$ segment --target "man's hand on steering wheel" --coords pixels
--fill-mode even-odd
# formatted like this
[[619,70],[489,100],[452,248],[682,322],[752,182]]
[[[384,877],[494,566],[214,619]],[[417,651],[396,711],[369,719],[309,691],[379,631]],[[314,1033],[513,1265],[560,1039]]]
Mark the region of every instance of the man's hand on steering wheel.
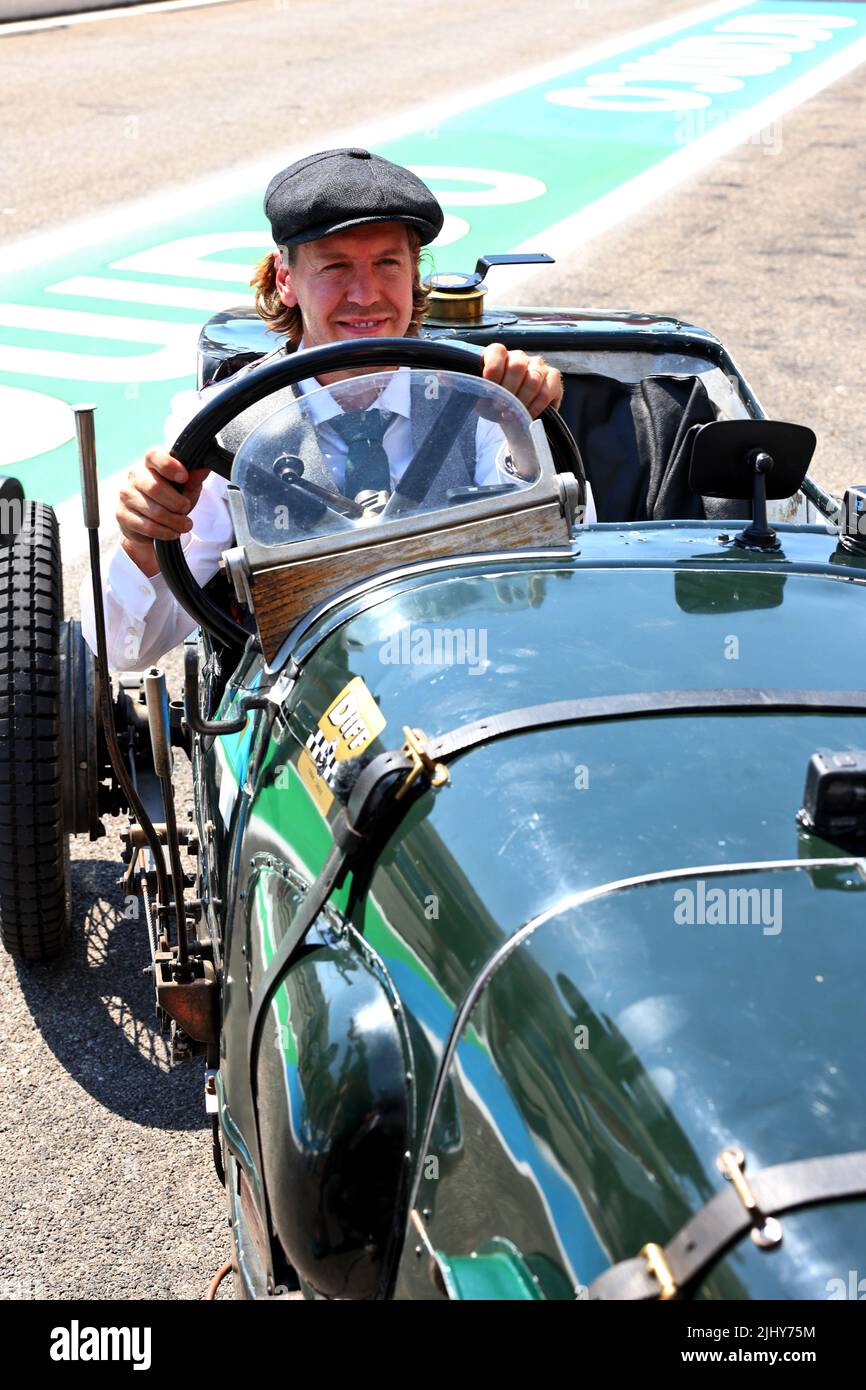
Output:
[[[326,373],[370,368],[381,370],[404,365],[426,371],[455,371],[474,376],[488,377],[487,350],[481,360],[476,350],[460,344],[407,338],[375,338],[318,345],[268,362],[253,373],[226,383],[184,428],[172,446],[171,464],[176,467],[180,458],[192,484],[210,468],[220,476],[231,478],[231,458],[214,457],[213,441],[229,421],[267,397],[308,376],[323,377]],[[213,604],[189,571],[180,544],[180,529],[175,522],[173,539],[155,538],[156,555],[170,591],[192,619],[225,644],[243,647],[250,633]],[[557,471],[575,473],[580,506],[585,504],[586,490],[585,473],[577,446],[560,414],[551,406],[542,407],[537,386],[531,395],[532,411],[540,416]],[[533,384],[536,371],[530,360],[513,362],[504,347],[497,348],[490,371],[505,374],[513,368],[515,383],[525,394]],[[558,394],[545,366],[543,387],[551,402]],[[157,468],[161,480],[166,475]]]
[[[130,470],[120,494],[116,518],[122,537],[122,547],[147,577],[154,577],[160,569],[153,546],[155,540],[167,541],[178,540],[191,529],[190,513],[198,501],[203,483],[209,472],[208,468],[193,468],[191,472],[165,448],[154,447],[147,451],[141,463]],[[537,355],[531,357],[521,350],[510,351],[501,343],[487,345],[482,354],[484,379],[503,386],[520,400],[533,418],[538,418],[548,406],[559,407],[563,392],[561,373]]]
[[504,387],[519,399],[533,418],[538,418],[544,409],[551,405],[558,409],[562,401],[563,387],[561,373],[555,368],[549,366],[541,356],[529,356],[521,350],[508,350],[501,342],[487,345],[483,353],[483,378]]
[[147,577],[152,577],[160,571],[153,545],[154,540],[177,540],[193,527],[189,515],[198,500],[209,469],[199,468],[190,472],[164,448],[154,447],[147,451],[141,463],[130,469],[120,493],[116,519],[122,535],[121,546]]

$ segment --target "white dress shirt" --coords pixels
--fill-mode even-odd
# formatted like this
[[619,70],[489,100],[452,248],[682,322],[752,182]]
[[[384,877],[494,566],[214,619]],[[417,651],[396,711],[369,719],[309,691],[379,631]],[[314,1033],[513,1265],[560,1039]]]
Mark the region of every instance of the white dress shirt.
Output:
[[[148,578],[117,543],[103,573],[107,658],[112,670],[143,670],[185,639],[195,625],[171,593],[161,573]],[[180,537],[185,559],[195,580],[203,586],[217,573],[222,553],[234,544],[233,529],[225,497],[227,480],[212,471],[204,482],[198,502],[189,514],[194,526]],[[383,439],[393,483],[398,483],[413,457],[409,372],[399,368],[372,407],[395,413]],[[343,486],[348,444],[324,422],[342,412],[337,403],[314,377],[298,383],[304,394],[314,392],[309,405],[316,422],[323,425],[320,447],[339,489]],[[500,428],[494,422],[480,419],[477,426],[475,484],[487,486],[508,477],[499,470],[507,451]],[[231,384],[232,377],[199,390],[190,389],[175,393],[164,428],[166,447],[170,448],[183,429],[207,401]],[[80,592],[83,636],[95,651],[95,623],[90,574],[85,575]],[[588,520],[595,520],[595,509],[588,494]]]
[[[383,443],[389,464],[392,486],[398,484],[413,458],[412,413],[409,369],[401,368],[394,372],[385,388],[368,408],[391,412],[394,416],[385,433]],[[343,491],[348,445],[336,431],[328,428],[327,421],[344,413],[341,406],[327,388],[322,388],[316,379],[308,379],[300,384],[305,393],[310,393],[307,408],[317,427],[317,441],[325,462],[335,481],[338,490]],[[500,467],[508,451],[501,428],[495,422],[479,419],[476,428],[476,455],[475,484],[479,486],[491,485],[504,481],[513,481]]]

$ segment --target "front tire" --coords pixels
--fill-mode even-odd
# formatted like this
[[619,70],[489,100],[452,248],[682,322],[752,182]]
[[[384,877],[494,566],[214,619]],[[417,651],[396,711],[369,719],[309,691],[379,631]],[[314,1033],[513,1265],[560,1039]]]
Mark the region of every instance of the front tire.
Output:
[[63,612],[62,575],[58,525],[53,509],[39,502],[22,502],[22,524],[12,543],[0,544],[0,937],[9,954],[29,962],[47,961],[61,954],[69,935],[71,915],[68,838],[64,824],[61,766],[61,707],[60,624]]

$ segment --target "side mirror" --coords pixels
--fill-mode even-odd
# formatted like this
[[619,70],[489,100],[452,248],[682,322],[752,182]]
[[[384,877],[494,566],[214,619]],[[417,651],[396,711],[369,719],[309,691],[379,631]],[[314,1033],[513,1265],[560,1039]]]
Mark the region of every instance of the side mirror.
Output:
[[695,428],[689,474],[690,487],[697,495],[736,500],[753,498],[752,523],[736,537],[737,544],[750,549],[777,549],[779,545],[775,532],[767,523],[766,500],[791,497],[800,488],[806,476],[816,445],[816,436],[810,428],[789,422],[766,420],[729,420],[714,422]]
[[769,455],[773,466],[766,474],[765,496],[769,500],[791,497],[799,489],[806,476],[816,445],[816,436],[809,427],[784,421],[764,420],[721,420],[700,426],[695,430],[689,476],[690,487],[697,495],[736,500],[752,498],[754,489],[754,465],[750,461],[756,450]]

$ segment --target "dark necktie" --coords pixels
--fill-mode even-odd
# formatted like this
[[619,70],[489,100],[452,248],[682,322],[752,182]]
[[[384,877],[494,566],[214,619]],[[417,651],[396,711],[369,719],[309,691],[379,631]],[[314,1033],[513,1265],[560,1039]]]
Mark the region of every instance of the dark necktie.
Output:
[[348,445],[348,455],[346,460],[344,494],[352,499],[365,490],[390,491],[390,466],[383,443],[384,435],[394,416],[393,412],[371,409],[349,412],[330,418],[327,422]]

